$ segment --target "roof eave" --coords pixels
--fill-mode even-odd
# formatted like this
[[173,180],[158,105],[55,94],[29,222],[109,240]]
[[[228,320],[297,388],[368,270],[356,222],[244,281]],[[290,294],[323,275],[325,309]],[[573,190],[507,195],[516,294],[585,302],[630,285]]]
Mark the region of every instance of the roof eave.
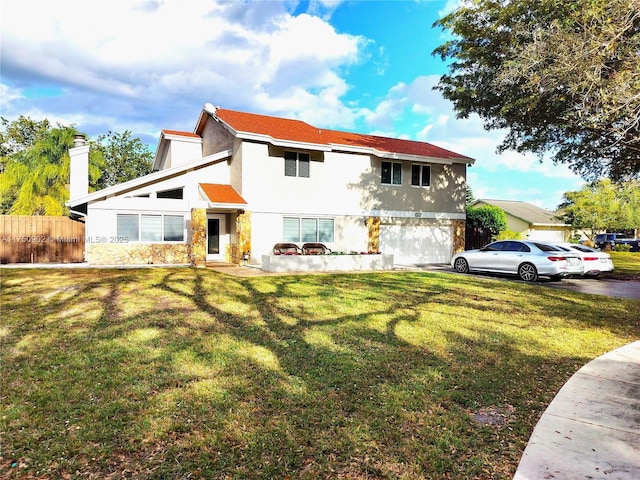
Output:
[[233,132],[236,137],[240,139],[260,142],[264,142],[272,144],[275,146],[287,147],[320,151],[330,151],[332,150],[330,146],[326,144],[322,144],[299,141],[280,139],[267,135],[248,132]]
[[90,203],[108,197],[117,195],[122,192],[131,190],[149,183],[154,183],[168,177],[174,176],[196,168],[207,163],[226,158],[232,155],[232,150],[226,150],[204,157],[167,169],[159,171],[125,182],[112,186],[73,200],[73,204],[70,200],[66,205],[70,207],[86,203]]

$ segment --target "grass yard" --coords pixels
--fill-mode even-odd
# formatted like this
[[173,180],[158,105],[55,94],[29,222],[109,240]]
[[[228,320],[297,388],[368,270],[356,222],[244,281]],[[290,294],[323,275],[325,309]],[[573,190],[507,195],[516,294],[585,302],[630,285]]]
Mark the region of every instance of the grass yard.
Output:
[[616,278],[616,276],[623,279],[628,278],[640,280],[640,253],[636,252],[620,252],[610,251],[609,253],[614,264],[615,271],[611,274],[607,274],[612,278]]
[[4,478],[269,479],[511,479],[537,419],[566,380],[587,361],[640,337],[640,302],[591,296],[534,285],[440,273],[389,273],[236,278],[202,269],[81,269],[35,270],[3,269],[0,273],[2,282],[0,476]]

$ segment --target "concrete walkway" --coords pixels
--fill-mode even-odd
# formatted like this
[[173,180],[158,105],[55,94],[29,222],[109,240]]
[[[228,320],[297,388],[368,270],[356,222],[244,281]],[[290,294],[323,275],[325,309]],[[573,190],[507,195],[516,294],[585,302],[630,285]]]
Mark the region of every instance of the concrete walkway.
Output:
[[593,360],[576,372],[562,388],[541,417],[530,438],[513,480],[540,480],[544,479],[581,480],[640,480],[640,341],[636,341]]

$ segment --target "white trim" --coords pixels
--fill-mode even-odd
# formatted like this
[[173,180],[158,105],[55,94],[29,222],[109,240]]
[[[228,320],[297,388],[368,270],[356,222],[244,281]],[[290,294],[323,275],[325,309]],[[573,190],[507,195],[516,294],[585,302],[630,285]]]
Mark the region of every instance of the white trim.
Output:
[[73,203],[68,202],[67,206],[71,207],[118,195],[118,194],[128,190],[133,190],[148,184],[156,183],[166,178],[178,175],[231,156],[233,150],[225,150],[178,166],[156,172],[125,182],[112,186],[73,200]]
[[466,220],[466,213],[435,212],[415,211],[402,211],[380,210],[371,210],[362,213],[365,215],[381,217],[402,218],[428,219],[447,220]]

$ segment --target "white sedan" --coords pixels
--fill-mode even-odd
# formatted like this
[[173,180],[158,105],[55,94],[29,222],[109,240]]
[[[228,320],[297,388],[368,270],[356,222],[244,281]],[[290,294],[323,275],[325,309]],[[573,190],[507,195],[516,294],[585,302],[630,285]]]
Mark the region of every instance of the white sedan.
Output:
[[578,253],[582,260],[584,267],[584,275],[593,276],[597,276],[604,272],[610,272],[614,270],[614,266],[610,254],[584,245],[568,243],[555,243],[562,247]]
[[478,271],[509,274],[517,274],[521,280],[533,282],[537,281],[539,276],[547,276],[553,279],[560,279],[566,276],[583,274],[583,263],[578,253],[549,243],[533,241],[507,240],[492,242],[481,249],[464,251],[453,256],[451,263],[452,267],[459,273],[466,273],[472,271]]

